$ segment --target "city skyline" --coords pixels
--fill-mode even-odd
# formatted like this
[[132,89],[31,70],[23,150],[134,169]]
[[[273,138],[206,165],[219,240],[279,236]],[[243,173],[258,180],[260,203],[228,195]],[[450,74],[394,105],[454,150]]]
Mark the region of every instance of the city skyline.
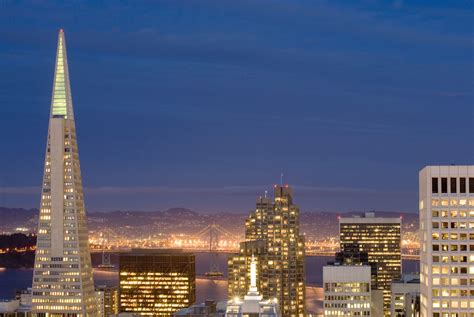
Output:
[[[0,104],[0,134],[6,136],[0,162],[0,296],[0,316],[47,317],[125,317],[129,316],[198,317],[327,317],[331,316],[402,317],[474,317],[474,173],[472,140],[474,129],[472,9],[469,2],[378,0],[320,0],[238,1],[224,0],[136,2],[39,2],[29,0],[0,4]],[[54,68],[50,65],[50,35],[56,33]],[[48,117],[46,134],[40,132]]]
[[[207,211],[247,211],[252,209],[252,199],[279,181],[280,172],[297,191],[301,209],[334,211],[379,210],[417,212],[417,171],[426,165],[467,163],[464,158],[473,157],[473,148],[464,145],[463,139],[472,133],[472,90],[470,86],[471,48],[468,31],[470,12],[467,3],[445,4],[437,1],[428,3],[351,3],[344,7],[339,3],[282,3],[278,6],[267,3],[265,16],[252,4],[245,2],[226,7],[207,1],[196,13],[194,4],[164,2],[148,7],[149,15],[133,5],[83,4],[81,9],[98,12],[83,20],[75,5],[51,7],[31,4],[36,13],[30,20],[1,18],[1,66],[5,73],[0,82],[5,89],[1,96],[0,132],[6,135],[17,130],[17,123],[22,119],[24,131],[12,134],[7,142],[5,155],[0,158],[0,206],[36,207],[40,193],[40,165],[46,131],[43,125],[54,60],[49,53],[53,47],[57,29],[63,26],[73,41],[70,59],[77,103],[81,108],[78,136],[82,139],[84,178],[89,210],[98,211],[120,209],[151,210],[181,207]],[[0,15],[16,16],[22,5],[4,4]],[[448,152],[438,151],[438,144],[445,142],[458,150],[455,160]],[[281,141],[293,146],[293,152],[278,155],[276,149]],[[455,106],[457,120],[446,120],[447,104]],[[299,23],[289,23],[292,15],[301,17]],[[341,30],[341,24],[358,27]],[[113,13],[108,18],[102,14],[107,9]],[[283,130],[280,140],[274,137]],[[446,16],[437,20],[441,11]]]

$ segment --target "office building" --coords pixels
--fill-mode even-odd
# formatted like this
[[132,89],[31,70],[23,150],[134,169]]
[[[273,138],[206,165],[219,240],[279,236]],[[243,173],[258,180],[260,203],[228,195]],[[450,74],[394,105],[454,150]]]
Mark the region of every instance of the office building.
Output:
[[324,308],[324,316],[345,316],[349,317],[356,316],[373,316],[371,313],[371,267],[366,265],[328,265],[323,267]]
[[270,299],[266,299],[259,293],[257,279],[257,259],[252,255],[250,263],[250,283],[247,294],[242,298],[236,297],[228,301],[225,316],[230,317],[281,317],[277,298]]
[[274,185],[274,199],[259,196],[255,209],[246,220],[245,242],[240,243],[240,253],[228,258],[228,274],[229,278],[228,295],[230,299],[243,297],[250,284],[250,265],[252,256],[257,257],[259,275],[257,283],[263,298],[276,298],[283,316],[305,316],[305,283],[304,262],[305,256],[304,239],[299,230],[299,209],[293,202],[293,195],[292,190],[288,185],[280,186]]
[[419,274],[404,274],[401,279],[392,282],[391,291],[392,300],[391,311],[391,316],[396,317],[420,317],[420,283]]
[[474,165],[468,166],[428,166],[422,169],[419,174],[419,209],[421,250],[420,255],[420,265],[421,317],[474,317]]
[[206,300],[205,302],[193,305],[189,307],[180,310],[174,313],[172,317],[224,317],[226,312],[227,302],[225,301],[218,302],[211,300]]
[[119,259],[119,276],[120,312],[135,313],[145,316],[170,316],[177,311],[194,304],[196,297],[195,266],[195,254],[183,252],[180,250],[159,250],[137,249],[130,252],[131,253],[120,254]]
[[28,317],[32,316],[31,311],[31,292],[26,291],[22,291],[17,294],[16,299],[10,300],[0,300],[0,317]]
[[391,286],[392,280],[400,279],[401,275],[401,218],[391,218],[375,217],[375,213],[366,213],[361,217],[357,216],[344,218],[339,218],[340,240],[340,245],[342,252],[347,248],[352,248],[354,244],[358,244],[360,252],[367,252],[369,263],[373,263],[377,266],[376,287],[378,289],[383,290],[384,306],[384,316],[390,316],[391,293]]
[[48,133],[43,177],[36,250],[32,288],[32,311],[35,316],[96,316],[96,302],[92,272],[84,200],[76,131],[73,110],[64,31],[60,30],[59,35]]
[[100,285],[95,288],[98,304],[98,308],[99,316],[103,317],[107,317],[113,315],[118,314],[119,310],[118,303],[118,288],[110,286]]
[[366,265],[371,267],[371,286],[372,290],[377,289],[377,263],[373,262],[369,262],[368,252],[360,251],[360,247],[358,243],[346,243],[343,251],[337,252],[335,256],[335,264],[340,265]]

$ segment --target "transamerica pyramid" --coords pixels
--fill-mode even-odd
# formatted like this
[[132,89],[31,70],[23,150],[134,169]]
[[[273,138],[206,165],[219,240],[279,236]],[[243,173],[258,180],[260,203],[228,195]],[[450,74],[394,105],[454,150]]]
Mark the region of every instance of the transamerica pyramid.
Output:
[[93,282],[83,190],[71,93],[64,31],[60,29],[59,33],[47,143],[42,188],[33,281],[32,314],[39,317],[66,316],[76,317],[98,316]]

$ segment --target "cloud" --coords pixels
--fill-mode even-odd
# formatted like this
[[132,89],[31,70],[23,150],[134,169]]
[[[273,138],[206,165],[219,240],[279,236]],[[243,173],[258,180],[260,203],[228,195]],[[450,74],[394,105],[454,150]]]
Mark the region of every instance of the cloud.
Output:
[[32,187],[0,187],[0,194],[11,194],[30,195],[37,194],[39,195],[41,191],[41,187],[36,187],[30,186]]
[[[247,185],[245,186],[220,186],[210,187],[206,186],[202,187],[179,187],[157,186],[127,186],[123,187],[119,186],[88,187],[84,188],[86,195],[92,195],[96,196],[105,195],[139,195],[147,194],[151,195],[182,194],[204,194],[231,195],[264,194],[266,189],[270,194],[272,191],[272,185]],[[371,188],[347,187],[331,187],[319,186],[291,185],[294,190],[300,194],[326,193],[328,192],[339,193],[411,193],[408,191],[400,191],[375,189]],[[41,187],[0,187],[0,194],[40,195]]]

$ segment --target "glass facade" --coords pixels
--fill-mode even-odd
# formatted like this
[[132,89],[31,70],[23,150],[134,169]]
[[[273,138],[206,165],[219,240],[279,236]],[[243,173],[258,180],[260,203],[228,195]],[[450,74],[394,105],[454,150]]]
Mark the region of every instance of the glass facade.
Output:
[[119,259],[120,265],[119,273],[120,301],[120,312],[138,313],[143,316],[171,316],[174,312],[194,304],[196,297],[195,266],[195,257],[193,254],[180,252],[179,250],[170,251],[158,250],[135,250],[127,254],[121,254]]
[[390,316],[391,290],[391,284],[393,280],[397,280],[401,278],[401,218],[386,218],[374,217],[370,215],[358,218],[340,218],[340,240],[341,250],[344,251],[346,247],[352,249],[355,244],[359,246],[359,251],[368,253],[368,263],[375,264],[377,273],[375,279],[375,284],[373,288],[382,289],[384,294],[384,312],[386,316]]

